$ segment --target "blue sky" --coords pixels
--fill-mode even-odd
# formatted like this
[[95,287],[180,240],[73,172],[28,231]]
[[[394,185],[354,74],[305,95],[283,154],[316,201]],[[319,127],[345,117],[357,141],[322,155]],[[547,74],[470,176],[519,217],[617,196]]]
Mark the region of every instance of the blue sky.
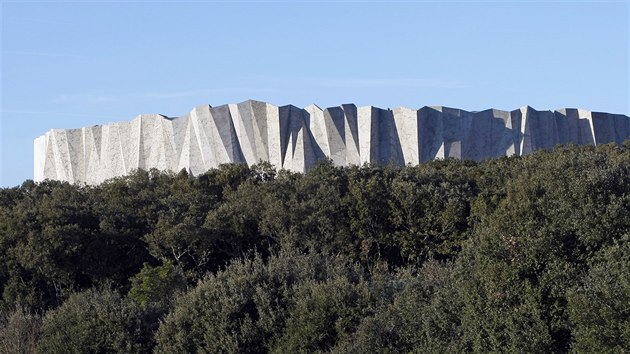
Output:
[[5,1],[1,2],[1,64],[0,187],[15,186],[33,177],[33,139],[52,128],[73,128],[131,119],[140,113],[160,113],[171,116],[181,116],[200,104],[236,103],[250,98],[282,105],[290,103],[302,107],[314,102],[323,107],[349,103],[383,107],[441,105],[479,111],[491,107],[510,110],[527,104],[541,110],[570,107],[629,114],[629,7],[627,1],[490,1],[486,2],[388,1],[308,1],[197,1],[193,2],[149,1],[73,1]]

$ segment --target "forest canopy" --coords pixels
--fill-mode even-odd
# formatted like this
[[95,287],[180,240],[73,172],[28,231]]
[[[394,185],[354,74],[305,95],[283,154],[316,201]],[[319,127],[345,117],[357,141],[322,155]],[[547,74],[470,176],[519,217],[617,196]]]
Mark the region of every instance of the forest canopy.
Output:
[[202,352],[286,353],[290,352],[381,353],[416,352],[630,352],[630,144],[591,147],[567,146],[522,157],[508,157],[480,162],[445,159],[414,166],[370,166],[336,167],[327,159],[305,174],[279,170],[264,162],[251,166],[228,163],[199,176],[142,170],[89,187],[48,180],[0,190],[0,352],[82,353],[89,352],[145,353]]

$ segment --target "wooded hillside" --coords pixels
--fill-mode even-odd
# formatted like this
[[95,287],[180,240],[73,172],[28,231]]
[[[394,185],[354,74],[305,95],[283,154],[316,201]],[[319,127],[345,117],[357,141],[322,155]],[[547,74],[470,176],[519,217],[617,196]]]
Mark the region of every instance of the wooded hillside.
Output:
[[142,171],[89,188],[54,181],[24,182],[20,187],[0,189],[0,352],[84,353],[89,352],[147,353],[204,352],[282,353],[327,351],[340,353],[397,352],[630,352],[630,143],[623,146],[563,147],[526,156],[475,162],[446,159],[410,167],[336,167],[326,160],[305,174],[276,171],[269,165],[224,165],[199,176]]

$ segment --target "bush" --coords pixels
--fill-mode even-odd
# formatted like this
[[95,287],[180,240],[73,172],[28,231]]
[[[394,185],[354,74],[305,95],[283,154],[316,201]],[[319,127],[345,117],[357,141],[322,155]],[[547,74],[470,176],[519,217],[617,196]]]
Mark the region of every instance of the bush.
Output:
[[[355,269],[340,258],[309,254],[303,255],[293,251],[283,251],[264,262],[260,254],[249,260],[239,260],[232,263],[223,271],[208,276],[193,289],[176,300],[174,307],[161,325],[156,335],[157,353],[189,352],[266,352],[273,349],[277,342],[286,342],[288,338],[282,338],[285,331],[294,330],[291,326],[287,327],[287,319],[291,316],[291,323],[302,322],[302,315],[307,316],[308,306],[321,300],[328,285],[319,288],[318,284],[328,279],[339,278],[356,283],[360,277]],[[319,323],[313,330],[343,325],[333,317],[329,322]],[[341,290],[337,293],[353,296],[346,286],[338,285]],[[317,332],[309,332],[308,336],[316,336]],[[309,297],[313,290],[318,294]],[[299,293],[304,295],[301,301]]]
[[17,306],[13,311],[0,315],[0,353],[20,353],[27,354],[36,352],[38,342],[41,330],[41,317],[35,314],[30,313],[20,306]]
[[620,242],[605,249],[601,253],[581,285],[575,287],[569,291],[568,302],[569,315],[574,327],[574,340],[572,349],[578,352],[602,352],[617,353],[628,352],[630,348],[630,238],[627,234]]
[[152,345],[152,338],[151,327],[146,325],[143,317],[148,316],[131,302],[125,300],[117,292],[107,289],[99,291],[91,289],[84,292],[73,294],[58,308],[47,313],[43,320],[42,335],[38,350],[45,353],[94,353],[98,352],[121,353],[141,353],[150,352]]

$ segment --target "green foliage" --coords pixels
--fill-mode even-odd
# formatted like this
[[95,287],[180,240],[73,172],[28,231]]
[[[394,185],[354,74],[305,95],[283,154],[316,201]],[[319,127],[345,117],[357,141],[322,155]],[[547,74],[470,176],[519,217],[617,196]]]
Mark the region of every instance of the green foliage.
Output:
[[364,317],[354,334],[338,344],[334,351],[341,353],[358,353],[373,352],[392,353],[417,351],[438,353],[449,352],[461,352],[470,350],[462,344],[462,329],[460,323],[460,313],[462,306],[457,297],[457,291],[452,264],[432,261],[425,264],[418,273],[406,269],[392,275],[380,274],[372,278],[370,295],[374,308],[373,315]]
[[170,304],[170,300],[177,291],[183,290],[186,286],[186,279],[181,268],[174,266],[171,261],[167,261],[159,267],[153,267],[146,263],[138,274],[134,276],[130,279],[132,285],[128,296],[144,309],[151,305],[161,308],[166,308]]
[[157,352],[247,352],[275,351],[279,352],[322,349],[331,348],[339,337],[351,333],[360,320],[367,289],[358,269],[337,258],[332,259],[314,254],[301,255],[292,251],[285,251],[276,256],[271,256],[265,264],[259,255],[251,260],[243,260],[231,264],[227,269],[205,279],[192,291],[179,299],[157,334]]
[[[341,252],[345,254],[353,254],[355,249],[354,238],[350,235],[347,214],[343,201],[347,193],[347,179],[343,169],[334,166],[330,160],[320,161],[308,174],[288,181],[293,183],[292,194],[288,199],[289,203],[281,212],[289,218],[285,223],[286,227],[280,235],[282,244],[304,250],[310,249],[330,253]],[[285,196],[275,196],[277,201],[276,205],[282,203]]]
[[41,329],[41,318],[36,314],[29,313],[22,306],[17,306],[14,310],[0,314],[0,353],[22,353],[27,354],[36,353]]
[[[433,171],[426,171],[420,168],[407,168],[407,170],[394,178],[391,183],[390,217],[394,231],[393,236],[403,255],[410,260],[422,262],[427,259],[434,258],[442,259],[456,256],[460,250],[462,241],[468,228],[467,218],[470,214],[470,204],[474,195],[471,186],[471,182],[461,177],[449,176],[441,170]],[[456,164],[455,160],[449,160],[451,164]]]
[[604,249],[594,260],[593,265],[582,283],[570,289],[568,299],[568,308],[570,319],[574,326],[573,334],[574,340],[572,348],[575,352],[598,352],[615,353],[626,352],[630,346],[630,238],[627,234],[619,242]]
[[274,168],[268,163],[222,165],[199,176],[142,170],[89,187],[53,181],[25,182],[19,187],[0,190],[0,304],[2,341],[7,351],[32,351],[35,346],[46,352],[294,352],[593,352],[630,352],[629,318],[630,142],[622,146],[567,146],[522,157],[509,157],[479,162],[445,159],[409,167],[369,166],[338,167],[330,160],[321,161],[304,175]]
[[458,285],[457,296],[462,305],[460,317],[464,344],[476,352],[549,352],[553,349],[552,337],[544,316],[549,314],[543,312],[541,289],[519,276],[517,271],[510,265],[496,259],[492,255],[482,254],[474,254],[474,261],[468,262],[462,259],[458,266],[456,277]]
[[351,232],[357,235],[360,241],[360,258],[366,262],[383,259],[390,259],[394,261],[399,258],[400,251],[392,247],[393,243],[391,231],[393,228],[389,221],[389,208],[388,201],[391,197],[389,185],[396,171],[392,167],[377,169],[367,166],[350,168],[348,175],[349,183],[349,195],[347,200],[349,221]]
[[71,295],[66,302],[56,309],[48,312],[44,318],[42,328],[42,335],[39,345],[39,351],[45,353],[136,353],[149,352],[152,345],[151,328],[144,325],[143,319],[144,313],[131,302],[127,301],[116,292],[108,289],[100,291],[91,289],[84,292]]
[[0,209],[0,244],[3,261],[3,272],[6,280],[2,284],[3,298],[7,304],[19,303],[31,308],[42,309],[59,305],[76,286],[92,286],[90,275],[92,268],[84,262],[84,254],[96,237],[98,226],[98,219],[84,190],[66,183],[54,182],[46,182],[38,185],[27,183],[18,189],[23,195],[14,205]]
[[298,286],[294,295],[293,304],[288,312],[284,331],[284,335],[274,347],[273,351],[278,353],[327,351],[335,346],[337,342],[344,339],[356,331],[357,326],[365,315],[368,303],[369,293],[367,285],[362,279],[351,279],[357,274],[346,274],[342,275],[331,275],[323,282],[308,280]]
[[[463,290],[469,304],[464,312],[464,320],[468,316],[474,321],[464,326],[472,330],[471,341],[481,350],[494,350],[501,347],[509,347],[514,343],[539,344],[535,347],[516,346],[514,350],[563,352],[569,349],[572,339],[572,329],[567,310],[567,290],[579,282],[583,274],[588,268],[588,262],[601,248],[614,242],[630,230],[628,219],[630,207],[630,178],[627,151],[606,146],[597,148],[560,148],[553,153],[544,152],[517,160],[512,170],[512,177],[506,184],[506,195],[489,215],[485,215],[463,253],[459,255],[458,264],[462,266]],[[484,328],[492,323],[492,315],[498,307],[518,316],[512,320],[499,311],[496,316],[498,322],[490,328]],[[520,333],[528,333],[527,340],[508,336],[515,333],[512,328],[519,328]],[[473,326],[483,313],[488,317],[477,326]],[[512,322],[528,318],[525,323]]]

